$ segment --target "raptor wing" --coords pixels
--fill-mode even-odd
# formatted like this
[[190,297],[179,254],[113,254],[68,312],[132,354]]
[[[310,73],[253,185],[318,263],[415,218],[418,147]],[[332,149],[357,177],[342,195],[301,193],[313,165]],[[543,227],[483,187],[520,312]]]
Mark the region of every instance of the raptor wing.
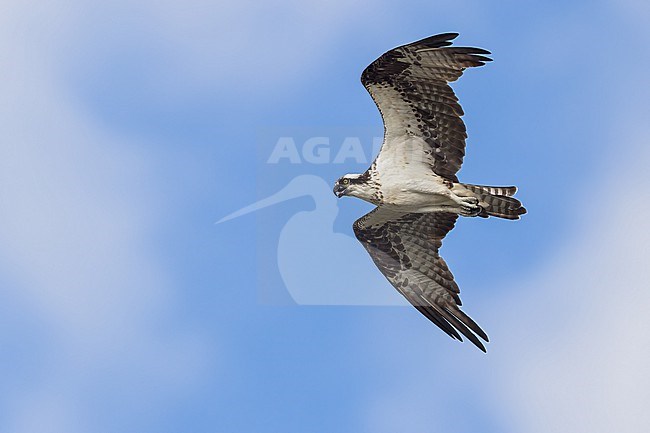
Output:
[[457,218],[456,214],[443,212],[419,214],[415,213],[402,213],[383,206],[379,206],[355,222],[353,226],[355,235],[367,250],[375,264],[388,280],[414,307],[451,337],[462,341],[461,334],[466,337],[481,350],[485,352],[485,347],[478,337],[487,342],[489,337],[472,319],[460,310],[459,288],[445,262],[439,253],[443,238],[454,226]]
[[385,129],[383,146],[375,162],[380,172],[404,168],[408,163],[411,168],[432,170],[437,174],[453,181],[458,181],[456,174],[461,166],[465,152],[466,129],[461,117],[464,113],[449,83],[458,79],[466,68],[480,66],[492,60],[484,56],[491,53],[482,49],[450,46],[458,33],[447,33],[433,36],[390,50],[371,63],[362,73],[361,81],[372,97],[382,115]]

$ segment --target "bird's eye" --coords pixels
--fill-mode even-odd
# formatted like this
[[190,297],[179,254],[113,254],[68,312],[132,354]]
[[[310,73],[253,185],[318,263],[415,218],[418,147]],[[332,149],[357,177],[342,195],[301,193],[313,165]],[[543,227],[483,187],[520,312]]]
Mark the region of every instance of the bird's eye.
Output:
[[342,181],[342,182],[344,185],[348,185],[350,182],[351,181],[347,178],[344,178]]

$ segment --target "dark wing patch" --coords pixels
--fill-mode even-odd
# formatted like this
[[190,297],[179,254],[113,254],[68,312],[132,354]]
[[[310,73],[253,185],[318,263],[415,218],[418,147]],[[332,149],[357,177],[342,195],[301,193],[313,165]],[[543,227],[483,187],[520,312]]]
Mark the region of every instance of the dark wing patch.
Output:
[[457,37],[458,33],[448,33],[434,36],[390,50],[369,65],[362,73],[361,80],[380,110],[385,126],[385,146],[393,139],[405,136],[422,138],[428,147],[425,152],[430,156],[432,168],[435,173],[456,182],[456,175],[462,164],[465,151],[466,129],[461,117],[464,114],[456,96],[448,83],[457,80],[466,68],[480,66],[492,60],[484,56],[491,53],[480,48],[452,47],[452,40]]
[[444,260],[439,256],[438,251],[446,234],[453,228],[458,215],[450,213],[428,213],[424,214],[402,213],[378,207],[355,222],[353,227],[356,237],[364,246],[379,269],[393,286],[420,312],[451,337],[462,341],[461,334],[468,338],[480,349],[485,351],[485,347],[477,336],[488,342],[488,336],[474,321],[459,309],[461,302],[459,296],[460,291]]

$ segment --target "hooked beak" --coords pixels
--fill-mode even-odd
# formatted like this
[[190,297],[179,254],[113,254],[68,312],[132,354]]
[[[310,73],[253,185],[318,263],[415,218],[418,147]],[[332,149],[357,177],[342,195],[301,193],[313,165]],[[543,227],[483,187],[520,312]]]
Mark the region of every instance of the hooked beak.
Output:
[[347,187],[342,185],[338,183],[336,183],[333,190],[334,194],[339,198],[345,195],[345,190],[346,192]]

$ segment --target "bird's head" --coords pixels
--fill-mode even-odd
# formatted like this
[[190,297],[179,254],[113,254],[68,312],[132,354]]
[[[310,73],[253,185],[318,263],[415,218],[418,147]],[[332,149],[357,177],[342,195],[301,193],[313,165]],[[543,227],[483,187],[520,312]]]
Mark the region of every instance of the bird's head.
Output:
[[372,189],[369,184],[368,179],[369,181],[368,175],[364,173],[365,174],[347,174],[338,179],[335,184],[333,190],[334,194],[338,197],[349,196],[357,197],[366,200],[370,200],[372,193]]
[[348,174],[341,177],[335,182],[333,190],[334,194],[339,198],[343,196],[348,194],[348,190],[351,186],[351,180],[353,175]]

